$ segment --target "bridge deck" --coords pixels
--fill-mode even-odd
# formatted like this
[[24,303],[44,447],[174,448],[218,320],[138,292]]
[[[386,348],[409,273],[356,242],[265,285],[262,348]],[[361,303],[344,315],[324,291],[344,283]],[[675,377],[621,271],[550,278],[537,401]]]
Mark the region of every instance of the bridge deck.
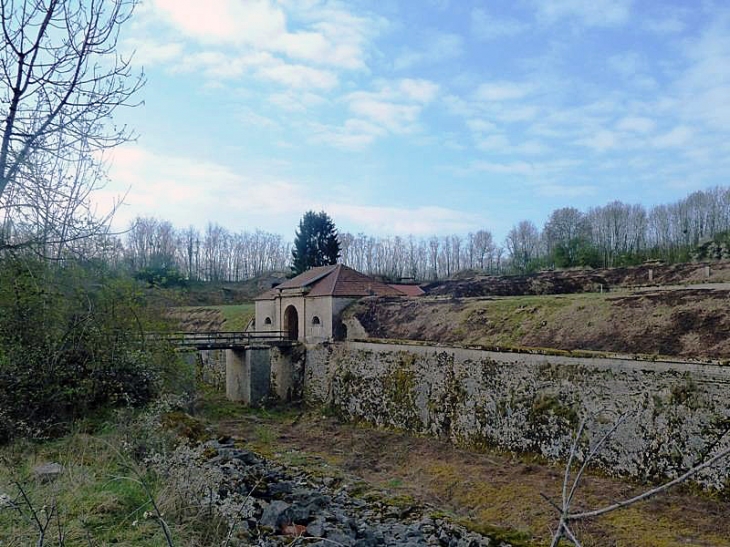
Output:
[[155,336],[165,340],[181,349],[194,349],[198,350],[221,349],[239,349],[255,345],[282,345],[297,342],[289,339],[287,333],[282,331],[246,332],[224,331],[215,331],[211,332],[178,332]]

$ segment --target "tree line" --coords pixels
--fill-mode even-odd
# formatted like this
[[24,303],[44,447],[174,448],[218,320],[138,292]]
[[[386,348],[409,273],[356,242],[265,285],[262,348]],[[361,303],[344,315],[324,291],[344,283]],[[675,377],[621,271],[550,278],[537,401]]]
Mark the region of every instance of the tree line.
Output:
[[[618,201],[581,211],[574,207],[563,207],[552,212],[541,229],[531,220],[521,221],[511,228],[503,242],[497,242],[489,230],[483,229],[463,235],[450,235],[419,238],[412,236],[375,237],[362,233],[339,232],[340,262],[362,272],[395,280],[405,278],[425,281],[446,278],[467,269],[493,274],[519,274],[554,268],[627,266],[657,258],[669,263],[697,260],[730,259],[730,186],[694,192],[677,202],[650,207]],[[167,221],[149,217],[136,218],[124,234],[92,233],[82,237],[62,240],[62,246],[55,242],[58,230],[49,230],[46,223],[5,223],[5,242],[24,241],[40,254],[95,259],[113,268],[138,274],[147,280],[237,282],[269,272],[289,272],[293,261],[293,245],[281,235],[260,230],[233,232],[215,223],[209,223],[202,231],[192,226],[180,230]]]
[[[532,220],[521,221],[511,228],[501,245],[486,228],[462,235],[432,236],[424,239],[411,236],[376,237],[361,233],[339,232],[340,262],[362,272],[394,279],[410,278],[423,281],[445,278],[465,270],[474,270],[494,274],[527,273],[546,268],[607,267],[634,265],[654,258],[670,263],[697,260],[730,259],[730,187],[717,187],[702,191],[697,191],[674,203],[658,205],[647,210],[641,205],[615,201],[583,212],[571,206],[553,211],[541,230]],[[280,235],[262,231],[233,233],[216,224],[209,224],[202,233],[193,227],[177,231],[169,222],[140,217],[130,228],[124,240],[118,242],[118,255],[114,260],[123,262],[134,271],[150,268],[175,269],[188,279],[211,281],[240,281],[271,271],[288,271],[292,260],[292,245]]]

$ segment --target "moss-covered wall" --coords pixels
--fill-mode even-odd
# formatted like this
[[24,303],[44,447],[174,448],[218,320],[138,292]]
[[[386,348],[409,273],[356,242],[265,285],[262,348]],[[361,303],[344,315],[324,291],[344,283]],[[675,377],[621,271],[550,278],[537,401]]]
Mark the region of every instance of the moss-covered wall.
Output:
[[[356,342],[308,346],[304,382],[304,398],[310,404],[327,405],[347,418],[447,438],[467,446],[499,446],[510,450],[533,452],[549,458],[563,458],[568,453],[581,416],[589,412],[593,417],[581,445],[585,448],[590,438],[605,432],[623,412],[631,412],[607,448],[600,455],[597,462],[610,472],[646,479],[673,477],[705,457],[708,452],[730,444],[730,367],[686,363],[637,361],[494,352],[418,345]],[[701,474],[697,481],[710,488],[724,489],[730,475],[730,462],[723,462]]]

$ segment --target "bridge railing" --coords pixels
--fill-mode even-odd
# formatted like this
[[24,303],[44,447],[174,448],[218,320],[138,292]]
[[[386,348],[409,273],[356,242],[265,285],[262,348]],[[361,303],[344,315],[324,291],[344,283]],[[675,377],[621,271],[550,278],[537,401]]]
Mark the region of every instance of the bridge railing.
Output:
[[164,340],[179,348],[212,349],[220,349],[240,347],[261,343],[284,342],[289,340],[288,333],[284,331],[211,331],[209,332],[180,332],[151,334],[150,338],[157,340]]

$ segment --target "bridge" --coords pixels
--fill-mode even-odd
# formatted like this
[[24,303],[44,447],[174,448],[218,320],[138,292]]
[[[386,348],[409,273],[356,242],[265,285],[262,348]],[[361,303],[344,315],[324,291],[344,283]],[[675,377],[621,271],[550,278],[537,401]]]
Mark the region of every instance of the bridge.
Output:
[[234,331],[211,331],[207,332],[178,332],[152,335],[151,338],[158,340],[165,340],[179,349],[186,350],[242,349],[257,345],[287,345],[297,342],[290,339],[287,332],[281,331],[263,331],[259,332],[253,331],[242,332]]

